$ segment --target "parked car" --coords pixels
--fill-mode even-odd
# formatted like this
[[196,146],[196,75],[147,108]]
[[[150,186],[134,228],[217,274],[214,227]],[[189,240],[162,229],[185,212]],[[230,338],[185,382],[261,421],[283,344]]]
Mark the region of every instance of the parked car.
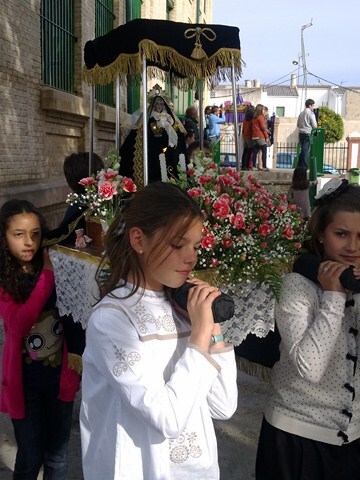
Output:
[[[276,168],[293,168],[294,158],[295,160],[296,153],[292,152],[279,152],[277,153],[276,164]],[[323,173],[326,174],[338,174],[340,173],[336,168],[329,164],[325,163],[323,166]]]

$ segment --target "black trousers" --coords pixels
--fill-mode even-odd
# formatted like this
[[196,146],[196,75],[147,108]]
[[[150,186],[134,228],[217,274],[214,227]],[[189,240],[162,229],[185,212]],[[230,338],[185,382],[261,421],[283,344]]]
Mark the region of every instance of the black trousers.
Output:
[[256,480],[360,480],[360,439],[341,446],[332,445],[304,438],[275,428],[263,418],[259,441],[256,462]]

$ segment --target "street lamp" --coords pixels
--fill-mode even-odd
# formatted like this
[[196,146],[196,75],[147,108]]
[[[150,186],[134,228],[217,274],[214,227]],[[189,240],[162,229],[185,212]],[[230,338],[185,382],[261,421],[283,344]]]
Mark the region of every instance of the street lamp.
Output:
[[307,76],[306,59],[305,50],[304,39],[304,35],[303,33],[305,29],[310,27],[314,24],[312,24],[312,20],[311,18],[311,22],[301,27],[301,52],[302,56],[303,76],[303,81],[305,93],[305,101],[307,98]]

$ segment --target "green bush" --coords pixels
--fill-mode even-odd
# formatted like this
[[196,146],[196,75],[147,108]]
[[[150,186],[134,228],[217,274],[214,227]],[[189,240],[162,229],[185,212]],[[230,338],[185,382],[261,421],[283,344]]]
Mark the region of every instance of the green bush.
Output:
[[337,114],[332,110],[323,106],[318,108],[319,114],[318,128],[324,128],[325,132],[325,143],[333,143],[341,140],[343,136],[344,132],[344,124],[341,115]]

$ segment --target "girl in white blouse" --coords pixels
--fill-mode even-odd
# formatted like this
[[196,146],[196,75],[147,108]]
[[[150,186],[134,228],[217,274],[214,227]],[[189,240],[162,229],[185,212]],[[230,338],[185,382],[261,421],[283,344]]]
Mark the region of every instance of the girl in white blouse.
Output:
[[111,479],[148,480],[219,479],[216,439],[212,419],[227,419],[234,413],[237,403],[236,368],[233,347],[224,343],[219,324],[214,322],[211,306],[213,301],[220,293],[216,288],[198,280],[191,280],[195,286],[189,290],[188,313],[180,312],[171,300],[170,289],[182,286],[195,265],[202,234],[201,214],[196,203],[185,192],[172,184],[155,182],[138,191],[126,204],[122,212],[109,228],[105,241],[107,260],[111,266],[111,272],[102,286],[102,299],[93,310],[87,329],[86,347],[83,357],[82,402],[80,417],[84,479],[88,480]]
[[316,198],[316,207],[310,220],[309,227],[310,239],[308,249],[322,259],[318,273],[318,284],[297,273],[291,273],[285,276],[281,297],[276,309],[276,321],[281,336],[280,361],[273,367],[270,396],[267,403],[259,441],[256,465],[256,480],[358,480],[360,469],[360,378],[357,362],[359,352],[360,294],[344,290],[339,278],[344,270],[353,264],[355,276],[360,278],[360,187],[348,184],[347,180],[334,179],[328,182]]

